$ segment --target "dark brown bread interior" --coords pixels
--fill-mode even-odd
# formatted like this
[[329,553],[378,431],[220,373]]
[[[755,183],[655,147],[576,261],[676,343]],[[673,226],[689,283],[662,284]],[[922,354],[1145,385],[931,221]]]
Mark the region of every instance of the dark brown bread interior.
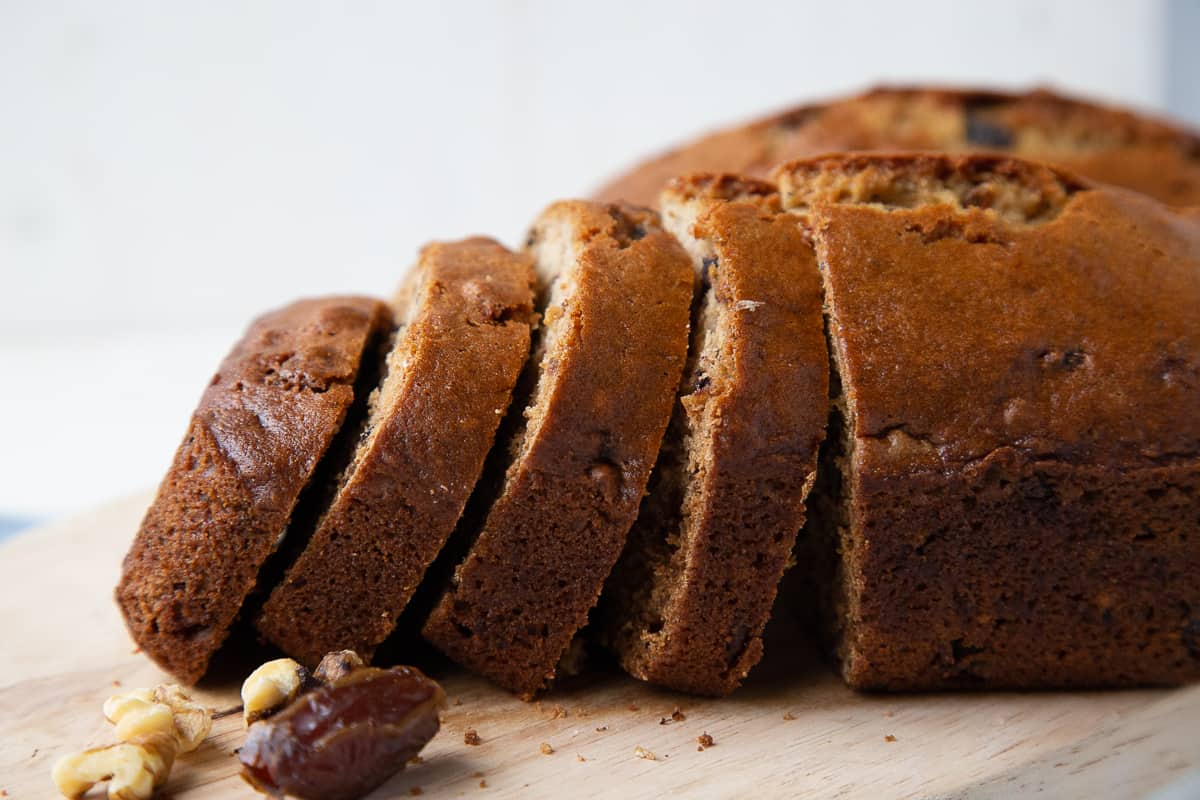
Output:
[[724,695],[735,689],[762,655],[761,635],[803,519],[804,501],[815,474],[817,453],[828,415],[828,362],[822,323],[822,291],[813,251],[793,217],[781,212],[774,186],[758,181],[701,175],[674,180],[661,201],[666,225],[689,250],[700,279],[688,365],[670,429],[637,522],[605,591],[601,617],[606,637],[626,671],[638,678],[695,694]]
[[257,319],[221,364],[194,412],[189,429],[124,561],[116,598],[135,643],[154,661],[181,680],[192,684],[204,674],[211,656],[225,640],[266,559],[278,548],[299,498],[345,418],[354,397],[354,384],[363,357],[390,325],[390,315],[384,303],[364,297],[335,297],[299,301]]
[[454,527],[477,479],[529,351],[533,306],[533,267],[529,257],[512,253],[490,239],[477,238],[427,246],[394,303],[399,324],[380,385],[371,395],[369,412],[357,436],[357,448],[304,549],[264,605],[255,625],[263,636],[291,656],[313,668],[327,652],[349,649],[368,659],[387,636]]
[[762,178],[780,162],[842,151],[880,150],[999,151],[1024,158],[1046,161],[1100,181],[1137,190],[1175,206],[1200,205],[1200,135],[1156,119],[1042,90],[1013,94],[990,91],[931,88],[879,88],[857,96],[794,108],[741,126],[715,132],[641,164],[598,190],[597,199],[653,204],[670,178],[693,171],[734,172]]
[[1200,677],[1200,406],[1200,225],[1134,193],[1085,184],[1049,168],[999,157],[845,156],[791,164],[776,171],[785,206],[802,215],[813,234],[824,280],[829,341],[838,376],[835,412],[804,539],[820,546],[812,558],[824,568],[833,638],[846,682],[857,688],[1072,687],[1178,683]]
[[551,206],[534,225],[529,244],[546,296],[540,342],[531,365],[537,384],[510,443],[502,485],[452,583],[425,623],[424,637],[450,657],[526,698],[549,684],[575,633],[582,627],[625,541],[667,424],[686,355],[692,272],[688,257],[677,242],[660,228],[653,211],[569,200]]

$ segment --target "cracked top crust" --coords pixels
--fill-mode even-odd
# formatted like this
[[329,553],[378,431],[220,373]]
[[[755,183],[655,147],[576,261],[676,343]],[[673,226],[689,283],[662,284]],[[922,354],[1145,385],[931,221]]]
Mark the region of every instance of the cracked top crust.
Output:
[[1174,205],[1200,205],[1200,136],[1157,119],[1040,90],[1015,94],[976,90],[888,87],[825,103],[801,106],[740,126],[710,134],[641,164],[598,190],[597,197],[651,203],[671,177],[693,171],[730,171],[761,177],[780,162],[838,151],[879,150],[999,151],[1021,157],[1048,161],[1093,179],[1137,190]]
[[[835,156],[787,165],[776,172],[786,206],[807,216],[824,274],[830,334],[863,464],[887,474],[941,468],[978,459],[999,448],[1010,448],[1031,458],[1149,465],[1200,454],[1200,229],[1195,216],[1179,214],[1135,193],[1082,183],[1043,166],[985,156]],[[962,195],[961,186],[985,187],[987,196],[1032,198],[1032,207],[1056,209],[1014,221],[1011,205],[946,202]],[[903,203],[878,202],[894,190],[906,199]],[[840,186],[874,186],[870,192],[841,191]]]

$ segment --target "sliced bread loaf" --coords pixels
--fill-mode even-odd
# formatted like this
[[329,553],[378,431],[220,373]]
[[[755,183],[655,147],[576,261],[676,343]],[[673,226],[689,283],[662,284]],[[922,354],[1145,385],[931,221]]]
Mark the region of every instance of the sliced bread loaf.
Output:
[[623,545],[638,508],[670,414],[686,356],[692,269],[686,252],[661,228],[654,212],[622,206],[570,201],[553,204],[535,223],[529,245],[545,295],[540,340],[530,367],[531,388],[527,407],[519,409],[497,493],[449,587],[425,623],[423,636],[453,659],[526,697],[548,685],[573,636],[583,625]]
[[1085,687],[1175,683],[1200,678],[1200,280],[1200,225],[1141,195],[1090,184],[1044,166],[998,157],[855,155],[789,164],[776,172],[785,207],[808,221],[822,267],[831,353],[840,381],[807,532],[829,588],[827,614],[844,678],[853,687],[902,690],[960,687]]
[[813,251],[793,217],[782,212],[773,185],[751,179],[700,175],[672,181],[660,201],[666,225],[688,249],[701,282],[682,392],[647,495],[622,557],[606,588],[603,604],[604,634],[626,671],[638,678],[688,692],[720,696],[734,690],[762,655],[761,635],[804,517],[804,500],[812,483],[828,413],[828,360],[823,328],[821,285]]
[[124,561],[116,598],[135,643],[163,668],[185,682],[194,683],[205,673],[211,656],[225,640],[266,559],[279,547],[299,498],[343,422],[355,396],[355,382],[365,353],[371,353],[390,325],[390,314],[383,302],[361,297],[336,297],[299,301],[257,319],[221,364],[194,413],[188,431]]
[[351,462],[340,476],[330,504],[322,512],[304,549],[269,596],[255,622],[260,633],[286,653],[313,668],[327,652],[350,649],[367,659],[389,634],[425,572],[450,535],[477,480],[530,348],[534,278],[531,258],[512,253],[490,239],[477,238],[426,247],[395,300],[398,326],[379,387],[373,393]]

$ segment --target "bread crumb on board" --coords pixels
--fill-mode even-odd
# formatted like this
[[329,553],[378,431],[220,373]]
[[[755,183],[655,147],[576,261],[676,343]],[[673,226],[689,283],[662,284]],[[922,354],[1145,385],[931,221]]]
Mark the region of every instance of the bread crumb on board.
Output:
[[705,732],[703,734],[697,737],[697,741],[698,745],[697,750],[702,751],[715,745],[715,740],[709,733]]
[[884,736],[884,740],[889,743],[898,741],[894,735],[889,734]]
[[483,789],[488,788],[488,783],[485,779],[481,779],[478,785],[480,789]]
[[580,754],[579,755],[578,752],[576,757],[578,762],[586,762],[586,758]]
[[665,725],[670,724],[673,722],[680,722],[686,720],[686,716],[677,705],[671,713],[669,717],[664,717],[660,718],[659,725]]
[[641,759],[656,761],[658,757],[651,751],[646,749],[639,745],[634,747],[634,756]]
[[465,731],[464,736],[464,744],[470,746],[479,746],[483,741],[474,728]]
[[540,752],[544,755],[550,755],[555,752],[554,748],[547,742],[541,742],[539,748]]
[[790,711],[784,713],[782,719],[785,721],[793,721],[797,718]]

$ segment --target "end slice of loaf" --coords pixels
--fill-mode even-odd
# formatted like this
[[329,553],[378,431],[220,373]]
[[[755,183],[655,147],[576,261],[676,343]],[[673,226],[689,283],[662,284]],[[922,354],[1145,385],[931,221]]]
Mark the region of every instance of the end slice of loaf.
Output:
[[211,657],[225,639],[268,556],[278,549],[299,498],[344,420],[354,397],[354,383],[364,356],[390,325],[390,315],[384,303],[364,297],[335,297],[300,301],[257,319],[223,362],[200,400],[187,433],[125,559],[116,598],[135,643],[161,667],[189,684],[203,676]]
[[636,677],[679,690],[718,696],[734,690],[762,655],[761,635],[804,517],[804,501],[813,480],[828,413],[828,355],[823,330],[821,283],[813,251],[794,218],[780,211],[779,197],[770,183],[727,176],[700,175],[674,180],[660,200],[665,223],[690,252],[701,283],[681,396],[639,518],[604,594],[605,635],[625,670]]
[[785,207],[808,221],[822,268],[831,352],[839,379],[831,427],[810,509],[809,541],[831,591],[826,612],[843,676],[854,687],[878,689],[1107,687],[1179,683],[1200,677],[1200,402],[1200,225],[1147,198],[1117,188],[1095,186],[1043,165],[994,156],[850,155],[789,164],[776,172]]
[[426,247],[394,303],[399,325],[384,367],[384,377],[373,395],[351,462],[339,477],[331,503],[321,514],[304,549],[269,596],[255,622],[260,633],[286,653],[312,667],[328,652],[350,648],[367,659],[390,633],[425,572],[449,537],[477,480],[528,354],[533,310],[534,273],[530,257],[512,253],[490,239],[476,238]]
[[584,625],[632,525],[670,413],[686,355],[692,271],[686,252],[660,225],[653,211],[568,200],[551,206],[534,225],[529,244],[546,296],[540,340],[531,366],[536,384],[513,439],[503,482],[468,553],[425,625],[423,636],[453,659],[526,698],[549,684],[575,633]]

